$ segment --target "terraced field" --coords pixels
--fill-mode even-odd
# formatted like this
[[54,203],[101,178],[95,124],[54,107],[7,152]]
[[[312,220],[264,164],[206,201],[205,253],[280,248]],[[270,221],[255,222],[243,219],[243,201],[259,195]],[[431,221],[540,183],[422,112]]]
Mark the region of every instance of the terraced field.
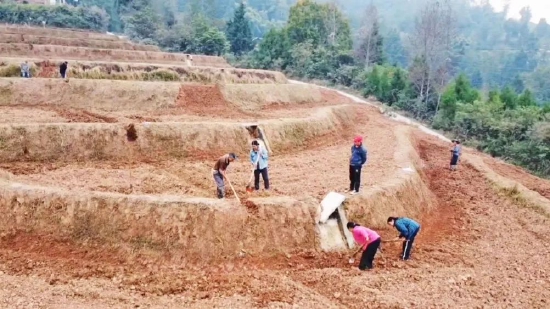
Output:
[[[547,308],[550,295],[550,239],[548,181],[468,149],[457,172],[448,172],[449,143],[383,113],[375,102],[364,102],[329,89],[290,81],[279,72],[232,68],[223,58],[164,53],[154,47],[137,45],[112,35],[57,29],[0,26],[0,211],[0,307],[5,308],[461,308]],[[355,135],[364,135],[369,154],[360,195],[346,197],[344,216],[379,231],[384,239],[396,234],[384,224],[389,215],[410,216],[423,224],[412,262],[398,261],[400,244],[385,244],[372,272],[361,272],[348,263],[347,235],[320,223],[320,202],[330,191],[344,192],[348,185],[348,162],[351,143]],[[245,192],[250,175],[249,142],[259,138],[269,150],[272,191]],[[227,152],[236,152],[241,158],[230,166],[229,174],[241,204],[228,187],[226,200],[217,200],[211,170],[216,159]],[[33,78],[19,78],[19,65],[26,60],[31,64]],[[69,61],[68,80],[59,78],[58,64]]]

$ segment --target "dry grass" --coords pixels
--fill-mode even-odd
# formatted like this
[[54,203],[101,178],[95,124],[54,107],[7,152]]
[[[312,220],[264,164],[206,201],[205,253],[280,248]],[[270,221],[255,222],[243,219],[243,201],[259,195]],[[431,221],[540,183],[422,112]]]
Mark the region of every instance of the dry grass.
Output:
[[341,106],[320,108],[315,111],[313,115],[307,118],[299,119],[285,119],[268,121],[260,123],[268,138],[271,149],[278,150],[291,149],[304,145],[309,141],[313,139],[327,134],[334,131],[345,130],[354,117],[352,106],[343,105]]
[[18,124],[0,125],[0,161],[5,162],[28,161],[50,162],[55,161],[74,161],[107,160],[117,161],[154,160],[173,158],[201,157],[201,153],[210,151],[214,149],[219,152],[245,152],[248,148],[248,132],[240,124],[226,123],[143,123],[134,125],[137,137],[134,141],[128,138],[128,124],[120,123],[47,123],[43,124]]
[[[250,135],[244,126],[238,123],[222,122],[156,122],[150,123],[145,122],[134,125],[136,140],[128,138],[128,123],[53,123],[31,124],[25,123],[0,125],[0,160],[4,162],[29,161],[62,161],[66,162],[92,160],[131,161],[156,160],[171,158],[200,158],[214,149],[220,153],[226,152],[247,153]],[[317,137],[323,136],[337,130],[345,129],[352,118],[352,108],[347,106],[320,109],[313,117],[300,119],[268,120],[259,123],[268,136],[272,149],[277,153],[284,153],[308,142]]]
[[180,87],[180,83],[156,82],[140,82],[72,79],[67,83],[60,79],[37,79],[6,78],[0,80],[0,105],[11,105],[15,104],[28,106],[39,105],[58,105],[73,108],[81,108],[91,110],[116,111],[151,111],[174,106]]
[[[257,84],[284,83],[288,81],[282,73],[273,71],[235,69],[234,68],[226,69],[178,65],[111,62],[69,61],[69,78],[123,80],[135,80],[139,81],[156,80],[208,83],[224,83]],[[59,77],[58,66],[64,59],[46,61],[37,59],[15,58],[3,58],[0,64],[0,70],[7,67],[15,66],[19,67],[20,63],[28,60],[31,67],[35,72],[34,77],[43,77],[50,78]],[[17,75],[11,75],[11,77],[19,76],[19,72]]]
[[51,45],[36,45],[17,43],[0,43],[0,54],[7,56],[54,58],[103,61],[113,61],[146,62],[175,63],[183,65],[206,65],[226,68],[230,67],[223,58],[217,59],[215,57],[197,56],[193,56],[194,61],[189,61],[190,56],[185,54],[174,53],[121,50],[111,49],[104,49],[80,47]]
[[93,39],[102,40],[117,41],[121,39],[116,36],[103,33],[74,29],[48,28],[36,27],[18,26],[14,26],[0,25],[0,33],[13,34],[34,35],[38,36],[61,37],[67,38],[86,39]]
[[279,84],[275,85],[265,84],[252,87],[247,85],[233,84],[226,84],[220,88],[226,100],[237,106],[243,110],[258,110],[267,105],[272,104],[298,104],[320,102],[322,101],[322,96],[318,87],[309,85],[295,84]]
[[74,46],[72,47],[87,47],[91,48],[108,49],[135,50],[140,51],[150,51],[157,52],[161,50],[158,47],[153,45],[146,45],[134,44],[128,41],[120,40],[89,39],[74,38],[56,37],[42,36],[4,33],[0,33],[0,43],[21,43],[41,45]]
[[472,154],[468,154],[463,160],[472,165],[477,170],[484,174],[487,179],[492,183],[493,183],[497,190],[511,199],[518,205],[532,208],[542,213],[546,216],[550,216],[550,200],[536,192],[529,189],[517,181],[503,176],[497,173],[486,164],[481,156]]
[[[0,231],[31,231],[56,238],[80,241],[99,241],[103,244],[132,247],[138,249],[146,247],[151,250],[168,251],[175,249],[185,249],[185,255],[180,258],[190,261],[217,261],[228,258],[235,258],[243,250],[256,256],[261,255],[283,254],[304,249],[315,250],[316,245],[315,241],[314,220],[316,209],[316,204],[299,202],[289,198],[282,198],[273,201],[258,199],[254,201],[257,211],[256,215],[250,215],[245,207],[211,199],[194,198],[139,196],[126,196],[119,194],[72,192],[48,188],[21,185],[12,187],[9,183],[0,180],[0,209],[5,215],[0,218]],[[290,223],[286,228],[282,228],[281,222]]]

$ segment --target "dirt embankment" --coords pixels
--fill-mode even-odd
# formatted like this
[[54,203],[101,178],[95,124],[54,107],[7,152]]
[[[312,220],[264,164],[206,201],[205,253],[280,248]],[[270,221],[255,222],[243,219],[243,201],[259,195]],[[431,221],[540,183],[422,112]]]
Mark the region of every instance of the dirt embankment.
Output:
[[[210,58],[198,65],[155,63],[135,63],[122,61],[112,62],[72,60],[69,59],[68,77],[72,79],[90,79],[148,81],[162,81],[167,82],[174,81],[198,83],[226,83],[249,84],[283,84],[288,82],[286,78],[282,73],[274,71],[240,69],[234,68],[221,68],[209,65]],[[25,58],[3,58],[0,64],[0,76],[7,77],[20,77],[20,64],[27,61],[31,67],[31,73],[34,77],[45,78],[59,78],[59,65],[68,59],[60,58],[49,58],[48,60],[24,57]]]
[[[14,282],[12,275],[32,275],[42,279],[25,279],[25,289],[18,292],[30,299],[47,305],[68,302],[84,305],[94,303],[96,307],[124,307],[137,303],[173,308],[184,306],[190,308],[218,307],[251,308],[300,306],[306,308],[324,306],[330,308],[458,308],[486,307],[545,308],[550,294],[550,274],[545,269],[550,255],[545,245],[549,240],[550,230],[544,217],[527,208],[522,208],[496,193],[483,175],[468,164],[463,164],[457,173],[447,171],[448,153],[446,145],[421,139],[416,141],[422,164],[422,176],[438,202],[431,212],[416,218],[422,223],[422,231],[416,243],[413,260],[407,263],[398,262],[399,244],[384,246],[384,255],[376,258],[376,270],[362,274],[349,266],[346,255],[309,252],[255,258],[243,252],[242,258],[199,266],[180,263],[178,249],[162,256],[128,254],[88,243],[86,246],[18,233],[5,234],[0,241],[0,251],[3,282]],[[16,291],[11,287],[1,288],[0,298],[7,300],[9,291]],[[384,238],[396,235],[394,230],[380,230]],[[46,280],[51,286],[41,286],[42,280]]]
[[33,35],[41,36],[60,37],[68,38],[87,39],[94,39],[116,41],[122,40],[117,36],[104,33],[88,31],[76,29],[51,28],[39,27],[28,27],[14,26],[0,25],[0,33],[12,34]]
[[159,47],[152,45],[148,45],[134,44],[130,41],[97,39],[88,39],[68,38],[62,37],[42,36],[23,34],[12,34],[0,32],[0,42],[5,43],[23,43],[37,45],[54,45],[63,46],[86,47],[104,49],[138,50],[145,51],[160,51]]
[[186,54],[158,52],[150,51],[107,49],[69,46],[49,45],[37,45],[18,43],[0,43],[0,53],[5,56],[12,57],[53,58],[75,59],[80,60],[109,61],[146,62],[173,63],[184,65],[206,66],[221,68],[232,68],[222,57],[190,55]]
[[497,173],[503,176],[508,178],[513,179],[519,182],[529,189],[533,191],[537,192],[548,199],[550,199],[550,180],[540,178],[529,173],[521,168],[504,162],[500,162],[494,159],[487,158],[483,161],[487,164]]

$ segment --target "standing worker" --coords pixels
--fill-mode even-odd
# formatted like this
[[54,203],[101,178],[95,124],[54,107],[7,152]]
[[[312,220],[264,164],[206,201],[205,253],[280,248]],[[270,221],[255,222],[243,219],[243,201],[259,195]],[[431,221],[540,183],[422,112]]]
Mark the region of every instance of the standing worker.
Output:
[[403,217],[389,217],[387,220],[387,224],[396,228],[400,233],[400,235],[391,241],[397,241],[404,238],[402,256],[402,260],[409,260],[414,240],[420,230],[420,224],[413,220],[409,218]]
[[30,68],[28,64],[28,61],[25,61],[25,62],[21,64],[21,74],[23,78],[30,78]]
[[373,268],[373,261],[381,242],[381,238],[378,233],[374,231],[353,222],[348,222],[347,225],[348,230],[352,233],[355,241],[359,246],[358,250],[351,256],[354,257],[361,251],[363,251],[359,265],[359,270],[369,270]]
[[217,195],[219,199],[225,198],[225,190],[226,170],[230,163],[237,159],[237,156],[233,153],[229,153],[219,158],[216,163],[212,171],[214,180],[216,184],[217,188]]
[[266,149],[260,146],[259,142],[255,139],[252,143],[252,149],[250,153],[250,161],[252,165],[254,172],[254,182],[255,190],[258,191],[259,189],[260,173],[262,176],[265,190],[269,190],[268,164],[268,153]]
[[60,70],[61,78],[66,79],[66,74],[68,66],[68,62],[66,61],[64,61],[60,66]]
[[351,148],[350,166],[349,170],[350,188],[349,192],[353,195],[359,193],[360,184],[361,180],[361,172],[362,166],[366,163],[367,159],[367,149],[363,145],[363,139],[360,135],[354,138],[354,144]]
[[450,170],[452,171],[456,170],[459,159],[461,155],[462,149],[462,147],[459,140],[453,140],[453,149],[450,150],[452,154],[450,165]]

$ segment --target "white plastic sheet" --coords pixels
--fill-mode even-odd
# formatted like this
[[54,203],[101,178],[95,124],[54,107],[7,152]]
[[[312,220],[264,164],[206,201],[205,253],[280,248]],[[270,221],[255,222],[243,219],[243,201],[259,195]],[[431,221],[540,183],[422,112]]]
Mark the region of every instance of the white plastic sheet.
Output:
[[322,200],[321,205],[321,210],[320,223],[325,223],[328,219],[331,214],[344,202],[346,197],[344,195],[334,192],[329,192],[326,197]]

